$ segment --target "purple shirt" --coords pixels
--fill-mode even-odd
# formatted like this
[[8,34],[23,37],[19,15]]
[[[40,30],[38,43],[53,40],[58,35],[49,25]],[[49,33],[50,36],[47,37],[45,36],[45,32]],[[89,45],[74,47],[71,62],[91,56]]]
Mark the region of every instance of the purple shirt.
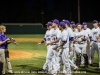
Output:
[[[3,41],[7,39],[7,36],[4,34],[3,36],[0,32],[0,41]],[[0,45],[0,49],[6,49],[7,47],[7,42],[3,43],[5,44]]]

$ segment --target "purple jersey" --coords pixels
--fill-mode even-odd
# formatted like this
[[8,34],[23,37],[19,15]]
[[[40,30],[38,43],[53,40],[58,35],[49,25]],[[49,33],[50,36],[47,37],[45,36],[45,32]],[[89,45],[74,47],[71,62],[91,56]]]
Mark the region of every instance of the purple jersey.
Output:
[[[3,41],[7,39],[7,36],[4,34],[3,36],[0,32],[0,41]],[[0,45],[0,49],[6,49],[7,47],[7,42],[3,43],[5,44]]]

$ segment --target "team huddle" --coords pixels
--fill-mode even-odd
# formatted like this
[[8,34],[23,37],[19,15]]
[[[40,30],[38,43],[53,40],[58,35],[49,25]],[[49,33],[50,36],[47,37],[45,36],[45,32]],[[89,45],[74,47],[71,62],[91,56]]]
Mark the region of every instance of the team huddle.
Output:
[[[96,69],[100,70],[100,23],[96,20],[93,21],[93,27],[95,28],[90,29],[87,27],[87,23],[85,22],[81,23],[83,24],[77,23],[76,25],[74,21],[68,22],[70,21],[66,20],[65,19],[60,22],[58,21],[60,20],[55,19],[51,22],[50,20],[46,25],[47,25],[47,30],[43,40],[39,43],[37,44],[40,45],[45,42],[46,42],[47,50],[46,62],[45,63],[43,66],[43,67],[42,71],[46,71],[51,75],[55,75],[61,72],[65,74],[66,75],[71,75],[72,69],[70,68],[73,68],[73,71],[77,71],[80,66],[83,65],[84,65],[84,68],[88,68],[89,65],[92,66],[94,62],[94,54],[96,49],[98,56],[98,62],[99,66],[97,66],[98,68]],[[61,66],[63,66],[63,71],[61,71]]]

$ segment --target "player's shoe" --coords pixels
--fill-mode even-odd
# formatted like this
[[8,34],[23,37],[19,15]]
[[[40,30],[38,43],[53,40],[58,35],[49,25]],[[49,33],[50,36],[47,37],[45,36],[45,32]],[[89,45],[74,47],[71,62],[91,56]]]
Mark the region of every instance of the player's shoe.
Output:
[[45,72],[47,70],[41,69],[37,71],[41,71]]
[[93,66],[93,64],[90,64],[90,66]]
[[73,70],[75,71],[79,70],[78,69],[78,67]]
[[8,73],[12,74],[14,72],[12,70],[8,70]]

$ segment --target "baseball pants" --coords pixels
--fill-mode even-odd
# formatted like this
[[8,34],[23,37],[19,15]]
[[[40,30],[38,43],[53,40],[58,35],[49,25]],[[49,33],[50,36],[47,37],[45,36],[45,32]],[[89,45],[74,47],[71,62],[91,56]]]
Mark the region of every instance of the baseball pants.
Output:
[[[52,58],[54,54],[53,53],[52,47],[53,48],[50,44],[48,47],[47,45],[47,50],[46,61],[43,67],[44,70],[46,70],[47,66],[50,70],[51,64],[50,66]],[[48,65],[49,65],[49,66],[48,67]]]
[[91,51],[90,42],[88,42],[87,45],[86,49],[87,49],[88,61],[90,65],[91,63]]
[[5,52],[4,54],[5,49],[0,49],[0,62],[3,64],[3,68],[2,73],[5,74]]
[[63,69],[63,73],[67,75],[71,75],[71,70],[69,60],[69,48],[65,48],[64,50],[63,48],[62,56],[62,60],[64,65]]
[[80,62],[84,59],[81,59],[81,56],[83,56],[85,61],[85,65],[88,65],[88,60],[87,51],[86,47],[87,49],[87,43],[84,43],[80,44],[76,43],[75,46],[75,50],[77,57],[77,59],[76,63],[78,67],[81,63]]
[[[56,73],[60,72],[60,58],[57,51],[56,51],[52,49],[53,51],[53,55],[54,53],[52,60],[52,69],[51,73],[54,74],[58,74]],[[55,47],[55,45],[51,45],[54,47]]]
[[70,59],[71,59],[73,63],[75,63],[76,55],[74,47],[71,49],[73,49],[70,53]]
[[98,46],[98,42],[93,42],[91,49],[91,63],[93,64],[94,59],[94,55],[95,51],[96,50],[99,57],[99,51]]

